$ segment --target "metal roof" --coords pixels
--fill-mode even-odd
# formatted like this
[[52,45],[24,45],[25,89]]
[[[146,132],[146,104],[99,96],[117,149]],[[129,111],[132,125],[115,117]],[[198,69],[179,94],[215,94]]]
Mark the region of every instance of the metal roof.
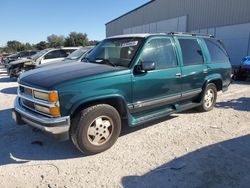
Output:
[[148,5],[149,4],[150,4],[155,1],[157,0],[152,0],[148,2],[130,11],[112,20],[105,24],[106,25],[116,20],[120,19],[120,18],[125,16],[131,13],[132,12],[133,12],[143,7]]

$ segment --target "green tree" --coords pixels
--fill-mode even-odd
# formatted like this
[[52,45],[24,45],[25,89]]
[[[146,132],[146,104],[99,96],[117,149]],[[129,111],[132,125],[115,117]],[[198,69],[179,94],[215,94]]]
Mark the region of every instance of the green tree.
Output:
[[34,50],[33,44],[32,46],[30,43],[26,43],[24,44],[23,45],[24,50]]
[[65,46],[85,46],[89,43],[88,42],[87,34],[85,33],[71,32],[67,38],[66,36],[65,42]]
[[45,41],[41,41],[35,45],[38,50],[42,50],[48,48],[48,43]]
[[14,40],[12,41],[8,41],[7,44],[7,51],[10,52],[14,52],[21,51],[23,47],[21,42]]
[[97,45],[100,41],[94,40],[92,40],[88,42],[87,45],[89,46],[93,46]]
[[49,47],[55,48],[59,47],[64,46],[65,39],[64,38],[62,35],[60,36],[53,34],[49,36],[48,35],[47,39]]

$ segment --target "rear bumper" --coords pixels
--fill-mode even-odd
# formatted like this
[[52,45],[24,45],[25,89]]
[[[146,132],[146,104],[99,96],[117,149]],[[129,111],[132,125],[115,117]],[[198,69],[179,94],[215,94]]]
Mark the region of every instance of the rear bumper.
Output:
[[60,134],[68,133],[70,126],[70,116],[54,118],[50,118],[39,114],[25,108],[20,105],[20,102],[19,97],[16,97],[14,105],[13,118],[17,123],[18,123],[22,121],[33,127],[37,128],[41,130],[55,135]]

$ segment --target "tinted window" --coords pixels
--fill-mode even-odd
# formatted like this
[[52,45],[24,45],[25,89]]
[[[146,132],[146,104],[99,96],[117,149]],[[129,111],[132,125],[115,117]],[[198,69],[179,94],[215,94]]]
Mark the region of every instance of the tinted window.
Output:
[[56,50],[52,51],[45,55],[45,59],[47,59],[60,58],[61,56],[61,50]]
[[25,57],[29,55],[29,52],[21,52],[17,55],[20,57]]
[[[73,52],[77,50],[78,49],[63,49],[63,50],[66,55],[67,56]],[[64,55],[64,57],[65,57],[65,56]]]
[[199,64],[203,64],[204,60],[203,59],[202,51],[199,44],[198,45],[198,41],[194,39],[179,39],[179,42],[181,47],[183,58],[183,60],[184,66],[195,65]]
[[32,55],[36,54],[38,52],[36,51],[31,51],[29,55],[31,56]]
[[209,39],[205,39],[205,42],[209,51],[212,63],[213,62],[228,61],[228,57],[225,50],[217,41]]
[[160,69],[169,68],[177,66],[177,62],[176,55],[175,53],[170,39],[164,38],[160,39],[153,39],[149,42],[146,45],[143,50],[141,57],[141,61],[151,61],[155,62],[156,66],[156,69]]
[[71,52],[70,51],[60,50],[58,52],[58,56],[61,57],[67,57],[69,52],[70,55]]

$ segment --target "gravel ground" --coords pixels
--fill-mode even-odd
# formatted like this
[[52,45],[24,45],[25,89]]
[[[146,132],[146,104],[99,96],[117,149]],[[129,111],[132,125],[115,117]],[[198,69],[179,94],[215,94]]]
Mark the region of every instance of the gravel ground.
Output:
[[231,85],[227,93],[219,93],[217,105],[213,111],[206,113],[198,113],[193,110],[179,114],[175,114],[157,121],[152,122],[136,128],[124,128],[120,137],[116,143],[110,150],[94,156],[85,156],[76,150],[69,141],[60,141],[26,126],[18,126],[11,120],[11,110],[16,93],[17,83],[6,76],[4,69],[0,67],[0,187],[123,187],[127,188],[142,187],[249,187],[250,181],[250,88],[249,82],[238,82]]

